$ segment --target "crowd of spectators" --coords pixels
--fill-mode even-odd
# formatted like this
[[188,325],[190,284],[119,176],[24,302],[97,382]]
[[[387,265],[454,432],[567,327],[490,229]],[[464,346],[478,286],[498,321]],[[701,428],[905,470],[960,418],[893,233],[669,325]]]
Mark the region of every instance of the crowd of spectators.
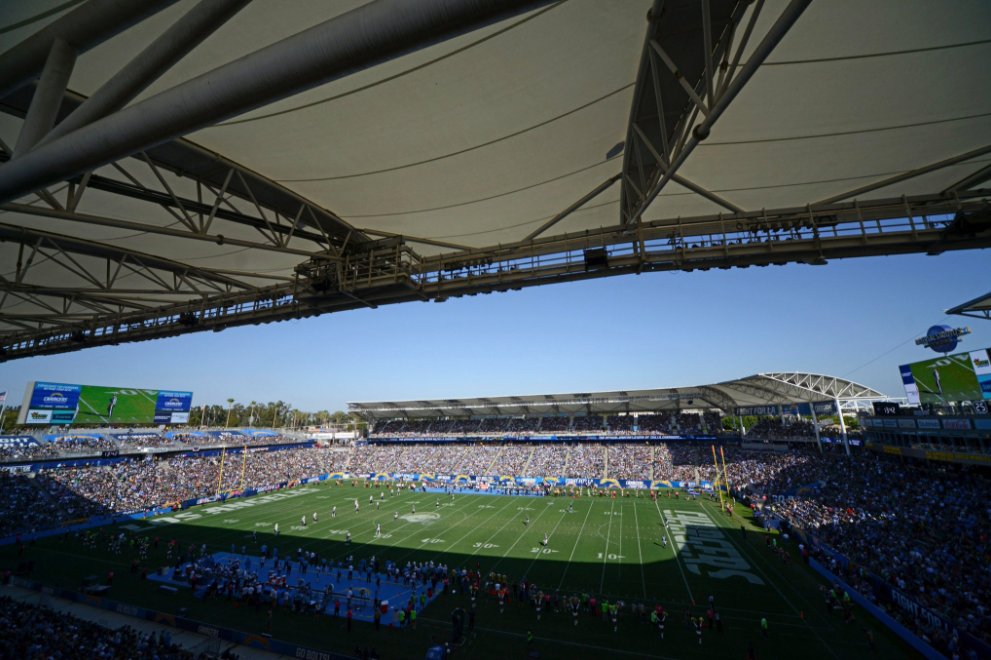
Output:
[[502,449],[491,468],[492,473],[498,475],[510,475],[515,476],[524,474],[524,470],[534,446],[527,444],[505,444]]
[[803,437],[814,437],[815,429],[811,422],[804,420],[796,420],[785,423],[780,418],[764,417],[758,420],[751,428],[747,430],[747,435],[757,438],[780,438]]
[[394,464],[394,472],[407,473],[449,474],[455,472],[460,462],[461,455],[466,451],[463,446],[427,445],[412,445],[401,448]]
[[549,416],[541,419],[540,430],[542,432],[561,432],[569,430],[571,427],[571,418],[566,416]]
[[16,445],[0,447],[0,461],[35,460],[58,457],[60,453],[60,448],[45,442],[28,445]]
[[99,456],[102,452],[117,450],[124,452],[153,448],[154,449],[200,447],[223,445],[230,446],[251,446],[281,444],[298,441],[293,437],[280,434],[265,434],[254,436],[239,432],[221,432],[217,434],[193,433],[176,433],[170,437],[153,430],[139,430],[125,432],[59,436],[51,440],[41,439],[32,445],[0,447],[0,461],[43,460],[69,456]]
[[577,444],[570,447],[564,476],[568,478],[600,478],[604,474],[606,446],[599,444]]
[[405,448],[404,446],[386,445],[358,444],[354,449],[347,464],[347,470],[353,473],[398,472],[397,468],[400,451]]
[[703,414],[704,423],[709,433],[719,433],[723,431],[722,422],[722,417],[718,411],[708,411]]
[[677,417],[677,425],[681,434],[696,434],[702,432],[702,418],[696,413],[679,413]]
[[537,417],[533,417],[515,418],[510,419],[506,431],[511,434],[516,435],[536,432],[541,429],[541,418]]
[[[433,422],[430,420],[391,420],[386,422],[377,422],[372,425],[370,432],[371,435],[377,437],[391,437],[410,438],[421,437],[427,435],[432,423],[439,424],[442,422]],[[436,429],[434,433],[440,433]]]
[[[984,476],[918,467],[876,457],[806,456],[776,455],[765,460],[761,472],[776,472],[773,476],[753,479],[749,488],[757,492],[781,492],[790,485],[815,482],[819,485],[794,499],[776,502],[769,508],[793,525],[811,534],[816,541],[848,557],[856,567],[848,577],[872,599],[881,603],[866,573],[880,577],[926,607],[986,642],[991,642],[991,577],[987,558],[991,555],[991,509],[988,505],[991,483]],[[896,607],[890,607],[890,614],[949,656],[953,642],[946,633],[921,616],[912,616]]]
[[608,447],[608,474],[609,478],[644,480],[650,479],[652,475],[651,447],[644,444],[630,444],[625,443]]
[[185,660],[193,660],[194,654],[171,643],[171,633],[140,633],[127,625],[115,630],[48,608],[13,600],[3,595],[0,602],[0,660]]
[[500,434],[507,430],[508,419],[503,418],[483,418],[480,422],[475,430],[476,433],[487,434]]
[[343,471],[346,454],[322,449],[290,449],[272,452],[249,452],[245,455],[227,455],[221,481],[221,457],[174,457],[166,460],[126,459],[107,466],[87,466],[44,470],[32,478],[25,474],[0,472],[0,485],[5,496],[0,502],[0,532],[5,536],[40,530],[73,520],[149,510],[175,502],[209,496],[221,491],[231,491],[268,485],[327,473]]
[[606,424],[611,434],[632,434],[636,425],[636,417],[629,415],[611,415],[606,418]]
[[501,446],[487,444],[485,445],[470,445],[461,456],[457,470],[457,474],[474,475],[478,476],[491,474],[490,467],[501,449]]
[[603,418],[597,414],[591,414],[582,416],[575,416],[573,421],[572,430],[583,433],[594,432],[600,432],[603,428]]
[[661,413],[657,414],[641,414],[636,417],[639,433],[644,434],[653,435],[657,434],[664,435],[675,435],[675,430],[673,417],[667,413]]

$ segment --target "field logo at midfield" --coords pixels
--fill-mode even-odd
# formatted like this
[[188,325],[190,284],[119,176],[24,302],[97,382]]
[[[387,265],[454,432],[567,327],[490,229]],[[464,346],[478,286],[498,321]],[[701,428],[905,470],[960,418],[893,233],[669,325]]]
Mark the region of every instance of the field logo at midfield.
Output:
[[400,516],[400,519],[410,523],[418,523],[429,524],[439,519],[440,515],[432,512],[426,513],[413,513]]
[[706,514],[694,512],[665,510],[664,516],[679,557],[685,564],[688,570],[697,575],[701,575],[704,567],[706,577],[725,579],[735,576],[744,578],[752,584],[763,585],[764,581],[750,572],[751,567]]

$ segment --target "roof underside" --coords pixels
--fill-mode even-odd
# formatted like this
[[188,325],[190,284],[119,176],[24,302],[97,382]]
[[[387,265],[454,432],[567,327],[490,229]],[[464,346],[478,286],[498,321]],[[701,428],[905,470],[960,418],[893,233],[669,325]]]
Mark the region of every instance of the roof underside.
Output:
[[[620,170],[637,80],[651,0],[564,0],[364,70],[206,128],[133,158],[96,169],[73,211],[121,222],[98,224],[0,209],[0,235],[8,239],[31,229],[30,240],[0,242],[0,274],[8,281],[0,308],[0,336],[82,320],[91,314],[199,301],[206,295],[265,291],[284,296],[306,255],[395,233],[437,242],[411,244],[421,256],[451,251],[442,243],[479,248],[519,241]],[[991,66],[991,4],[960,0],[885,2],[832,0],[811,4],[679,171],[680,176],[740,209],[803,207],[870,183],[991,144],[991,85],[983,83]],[[133,104],[366,3],[362,0],[279,2],[254,0],[143,92]],[[199,1],[182,0],[80,56],[71,74],[63,116]],[[0,54],[67,13],[63,0],[8,0],[0,12]],[[860,195],[860,201],[942,191],[988,166],[991,154],[986,154]],[[672,180],[643,214],[643,221],[725,213],[726,207]],[[552,235],[620,224],[621,186],[612,186],[553,226]],[[34,88],[24,88],[0,103],[0,139],[14,146]],[[186,220],[201,227],[207,215],[215,216],[208,232],[225,240],[194,240],[127,227],[127,220],[182,231]],[[741,26],[756,6],[764,5],[740,67],[787,3],[769,0],[747,5]],[[66,207],[80,179],[48,189]],[[31,194],[16,203],[47,210],[46,201]],[[124,293],[110,299],[100,289],[110,281]],[[215,194],[223,188],[229,193],[211,214]],[[71,238],[100,244],[87,251]],[[242,168],[225,184],[231,162]]]
[[946,313],[982,319],[991,319],[991,292],[987,292],[989,293],[947,310]]
[[714,384],[689,387],[604,392],[447,399],[397,402],[356,402],[348,404],[350,411],[367,419],[509,416],[541,416],[659,412],[675,412],[688,409],[717,409],[732,415],[736,407],[783,405],[823,401],[865,401],[887,399],[885,395],[868,387],[844,379],[815,374],[793,372],[761,374]]

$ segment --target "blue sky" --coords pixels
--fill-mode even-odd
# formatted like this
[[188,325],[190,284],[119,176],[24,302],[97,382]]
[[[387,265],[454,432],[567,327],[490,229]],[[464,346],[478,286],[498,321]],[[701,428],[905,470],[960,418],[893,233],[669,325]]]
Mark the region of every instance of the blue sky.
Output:
[[[793,265],[742,270],[627,276],[435,303],[414,303],[338,314],[297,322],[266,325],[10,362],[0,365],[0,389],[10,388],[12,401],[20,401],[26,382],[33,380],[194,391],[194,404],[281,399],[307,411],[344,409],[347,401],[469,397],[697,385],[768,371],[807,371],[849,377],[895,397],[903,394],[896,366],[932,355],[909,340],[945,318],[942,310],[985,293],[991,286],[991,254],[973,250],[930,257],[920,255],[837,261],[823,267]],[[973,330],[961,349],[991,347],[991,321],[952,317],[947,325],[970,325]],[[901,347],[863,367],[903,342]]]

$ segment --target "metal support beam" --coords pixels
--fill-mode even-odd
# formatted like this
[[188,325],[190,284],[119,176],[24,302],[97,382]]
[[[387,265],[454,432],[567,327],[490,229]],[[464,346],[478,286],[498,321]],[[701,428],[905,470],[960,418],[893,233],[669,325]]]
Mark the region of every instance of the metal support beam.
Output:
[[[291,277],[209,269],[197,270],[187,264],[142,261],[146,255],[19,227],[0,226],[0,238],[20,246],[16,258],[18,276],[11,287],[0,281],[0,296],[43,295],[25,290],[24,274],[54,249],[113,260],[169,295],[187,300],[135,312],[101,314],[51,330],[25,327],[23,320],[0,326],[0,344],[7,352],[7,359],[73,351],[88,346],[147,340],[206,330],[308,317],[365,307],[454,298],[545,285],[638,273],[759,267],[844,258],[991,248],[991,230],[975,233],[957,228],[951,217],[958,212],[971,213],[984,209],[991,192],[967,190],[950,197],[934,195],[840,203],[811,209],[807,206],[639,222],[635,244],[629,226],[621,224],[504,245],[473,248],[468,259],[463,251],[422,258],[396,238],[373,249],[347,250],[343,263],[308,262]],[[761,374],[743,385],[758,399],[805,398],[820,392],[827,398],[862,398],[866,395],[826,377],[807,373],[797,380],[786,374]],[[253,278],[271,278],[279,285],[231,292],[235,285],[216,279],[228,274],[243,282]],[[606,266],[589,270],[581,254],[589,248],[607,248]],[[473,261],[470,276],[451,276],[451,263]],[[72,340],[72,333],[84,330],[91,339],[84,344]],[[92,298],[91,304],[111,306],[114,301]],[[177,278],[196,293],[165,281]],[[107,283],[118,280],[108,266]],[[51,272],[38,281],[50,284]],[[191,314],[200,320],[191,326],[188,321]],[[201,281],[215,290],[198,289]],[[84,260],[91,273],[100,270]],[[65,259],[61,267],[77,266]]]
[[120,109],[136,97],[181,59],[244,7],[251,0],[202,0],[125,66],[44,138],[39,146],[58,138]]
[[274,245],[267,243],[260,243],[216,235],[203,234],[166,227],[135,222],[113,218],[58,210],[37,206],[10,203],[0,205],[0,209],[5,211],[30,215],[143,232],[182,239],[214,243],[220,245],[227,244],[267,251],[332,261],[339,258],[330,255]]
[[227,276],[218,274],[207,269],[148,254],[74,237],[57,234],[24,227],[0,223],[0,240],[22,243],[37,244],[42,247],[46,245],[68,252],[103,258],[122,259],[126,257],[130,263],[139,264],[143,267],[157,269],[173,273],[191,274],[222,285],[243,289],[252,287],[240,281]]
[[465,33],[550,3],[554,0],[434,0],[411,3],[405,0],[377,0],[285,39],[126,108],[53,141],[0,168],[0,202],[7,202],[56,182],[61,181],[233,117]]
[[848,199],[929,173],[976,158],[991,152],[991,145],[987,145],[980,148],[912,170],[868,184],[864,186],[815,202],[812,206],[817,206],[821,204],[831,204]]
[[532,240],[562,220],[588,202],[612,186],[618,180],[623,176],[622,173],[612,176],[580,199],[546,222],[537,229],[524,238],[524,242]]
[[0,55],[0,99],[23,86],[40,75],[55,40],[61,39],[75,46],[77,54],[81,54],[178,1],[174,0],[90,0],[51,23],[9,50]]
[[991,180],[991,163],[947,188],[943,193],[950,193],[958,191],[971,189],[987,181]]
[[25,120],[20,131],[13,155],[14,160],[35,146],[53,127],[76,60],[76,52],[73,46],[60,38],[54,40],[36,91],[33,98]]
[[[642,215],[698,145],[709,136],[711,129],[781,40],[801,16],[812,0],[791,0],[748,59],[715,102],[708,107],[709,111],[704,120],[692,129],[691,136],[672,160],[670,166],[661,178],[646,194],[641,202],[626,219],[627,224],[634,222]],[[689,128],[687,123],[684,128]]]

